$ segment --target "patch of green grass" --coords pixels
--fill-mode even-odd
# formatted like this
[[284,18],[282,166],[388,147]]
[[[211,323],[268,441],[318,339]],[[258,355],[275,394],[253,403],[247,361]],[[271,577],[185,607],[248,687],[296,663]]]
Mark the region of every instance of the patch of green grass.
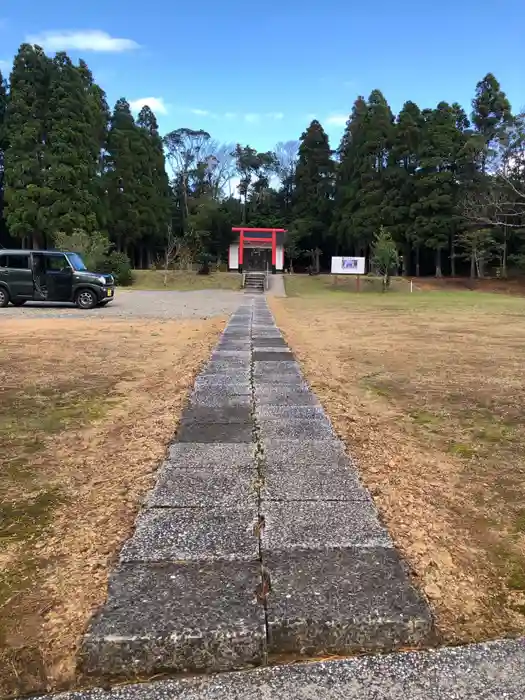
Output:
[[449,452],[454,455],[462,458],[469,459],[475,454],[475,450],[472,445],[464,443],[453,442],[449,446]]
[[514,526],[516,531],[520,533],[525,533],[525,509],[521,509],[517,514],[514,521]]
[[400,393],[398,384],[392,380],[386,379],[376,378],[372,376],[366,377],[367,376],[361,378],[362,385],[369,391],[379,396],[388,398],[398,396]]
[[[356,275],[337,276],[326,274],[312,276],[305,274],[285,274],[284,279],[287,296],[332,295],[337,296],[357,293],[361,294],[373,292],[383,295],[381,278],[372,276],[360,276],[358,284]],[[392,278],[391,286],[387,293],[409,291],[409,283],[401,278]]]
[[525,568],[523,565],[515,564],[513,569],[507,579],[507,587],[513,590],[525,591]]
[[28,541],[39,536],[48,524],[51,518],[53,509],[64,501],[59,489],[54,487],[49,489],[42,491],[32,498],[20,499],[15,502],[4,502],[0,504],[0,542],[5,544],[9,541]]
[[415,423],[419,425],[431,428],[440,426],[442,423],[442,418],[434,413],[426,410],[417,410],[409,413],[410,416]]
[[164,272],[160,270],[134,270],[133,275],[133,285],[130,289],[142,290],[189,291],[211,289],[232,290],[237,291],[241,289],[242,276],[236,272],[214,272],[208,275],[199,275],[195,272],[172,270],[168,271],[167,284],[164,284]]

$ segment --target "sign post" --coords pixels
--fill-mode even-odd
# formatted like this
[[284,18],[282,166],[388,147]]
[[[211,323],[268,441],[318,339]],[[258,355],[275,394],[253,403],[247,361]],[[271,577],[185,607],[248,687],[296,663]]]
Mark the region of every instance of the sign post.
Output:
[[331,258],[331,274],[334,275],[334,285],[338,275],[356,275],[356,291],[360,292],[360,276],[365,274],[365,269],[366,259],[363,257],[352,257],[336,256]]

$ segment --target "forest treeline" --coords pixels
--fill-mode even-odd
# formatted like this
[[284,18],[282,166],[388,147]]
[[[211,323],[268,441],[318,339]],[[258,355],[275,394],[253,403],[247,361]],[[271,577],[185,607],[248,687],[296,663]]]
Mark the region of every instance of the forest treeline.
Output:
[[108,237],[115,251],[128,256],[133,266],[144,268],[166,259],[183,265],[204,260],[225,261],[233,225],[287,228],[286,264],[324,269],[332,254],[369,255],[378,231],[388,231],[396,245],[403,274],[506,275],[525,267],[525,116],[515,113],[494,75],[488,74],[477,84],[468,113],[461,105],[442,101],[435,108],[423,108],[409,100],[395,116],[379,89],[355,101],[340,143],[334,148],[320,122],[314,119],[298,140],[278,143],[272,151],[260,152],[249,146],[219,143],[207,132],[183,127],[161,136],[154,112],[145,105],[135,118],[128,102],[123,97],[110,109],[103,91],[82,59],[75,65],[64,51],[49,57],[39,46],[21,45],[8,78],[0,75],[0,246],[51,247],[64,237]]

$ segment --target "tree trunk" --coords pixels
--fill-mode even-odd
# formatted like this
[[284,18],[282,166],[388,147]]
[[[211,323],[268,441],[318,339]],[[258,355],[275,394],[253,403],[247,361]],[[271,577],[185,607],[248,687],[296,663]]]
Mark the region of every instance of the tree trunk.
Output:
[[437,249],[436,251],[435,258],[435,276],[439,278],[443,277],[442,276],[441,261],[441,249]]
[[507,227],[505,223],[504,228],[503,248],[502,253],[502,268],[501,273],[503,278],[507,278],[507,256],[508,252],[507,231]]
[[451,263],[451,276],[454,277],[456,276],[456,267],[455,262],[456,258],[455,245],[454,235],[452,235],[451,240],[451,253],[450,257]]
[[403,246],[402,265],[402,275],[405,277],[409,275],[410,257],[410,246]]
[[420,250],[418,245],[415,250],[416,254],[416,264],[415,262],[416,270],[416,277],[420,277]]
[[470,272],[470,279],[474,279],[476,275],[476,266],[475,251],[473,250],[471,251]]

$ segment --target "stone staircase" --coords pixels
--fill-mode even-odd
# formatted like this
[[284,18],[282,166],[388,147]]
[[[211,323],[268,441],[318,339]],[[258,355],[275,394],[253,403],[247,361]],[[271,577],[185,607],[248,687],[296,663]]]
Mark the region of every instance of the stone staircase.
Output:
[[265,289],[265,281],[266,273],[262,272],[246,272],[244,280],[244,288],[246,293],[264,293]]

